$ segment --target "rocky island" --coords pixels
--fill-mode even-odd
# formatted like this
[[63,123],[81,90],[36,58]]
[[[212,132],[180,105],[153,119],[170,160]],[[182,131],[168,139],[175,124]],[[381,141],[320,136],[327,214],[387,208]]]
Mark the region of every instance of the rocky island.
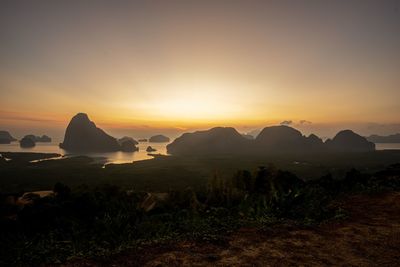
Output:
[[34,140],[28,137],[25,137],[20,140],[20,147],[25,148],[30,148],[35,146],[36,144]]
[[149,142],[155,142],[159,143],[168,142],[170,141],[170,138],[166,136],[162,135],[157,135],[150,137]]
[[237,132],[234,128],[226,127],[218,127],[203,131],[199,131],[192,133],[185,133],[166,147],[169,154],[176,155],[234,154],[256,155],[277,154],[288,154],[293,153],[300,154],[309,153],[342,152],[366,152],[375,150],[375,145],[367,140],[363,137],[349,130],[340,131],[332,140],[329,139],[324,143],[321,138],[313,134],[305,136],[299,131],[291,127],[282,125],[278,126],[265,127],[254,140],[249,140]]
[[[118,151],[122,150],[121,146],[118,142],[117,139],[111,136],[106,133],[101,129],[97,127],[95,123],[90,120],[87,114],[83,113],[77,113],[71,120],[66,130],[64,140],[59,147],[68,151],[77,152],[107,152]],[[131,147],[128,143],[124,148]]]
[[0,131],[0,144],[8,144],[14,141],[16,141],[18,140],[13,137],[11,135],[8,131]]

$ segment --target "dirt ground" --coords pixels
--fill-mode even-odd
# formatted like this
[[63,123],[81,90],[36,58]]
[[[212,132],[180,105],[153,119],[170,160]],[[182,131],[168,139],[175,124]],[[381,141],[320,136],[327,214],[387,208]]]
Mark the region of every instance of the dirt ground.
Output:
[[316,227],[304,228],[286,226],[276,227],[263,231],[258,231],[254,229],[242,229],[227,237],[225,244],[218,245],[187,242],[164,246],[148,248],[138,252],[122,254],[105,263],[88,262],[70,263],[74,266],[211,266],[400,266],[400,192],[373,196],[359,195],[350,197],[339,203],[351,216],[342,221],[332,221]]

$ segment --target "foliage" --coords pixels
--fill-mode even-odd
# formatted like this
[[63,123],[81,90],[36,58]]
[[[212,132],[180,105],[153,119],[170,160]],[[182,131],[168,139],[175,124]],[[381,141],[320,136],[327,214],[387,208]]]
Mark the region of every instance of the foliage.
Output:
[[253,226],[262,228],[287,220],[306,224],[317,223],[330,218],[341,219],[345,217],[345,211],[332,207],[331,202],[344,194],[356,192],[378,192],[384,190],[400,190],[400,165],[394,165],[373,175],[364,174],[354,169],[350,170],[341,180],[334,179],[328,174],[317,180],[305,182],[289,172],[280,170],[272,165],[266,167],[261,166],[253,173],[247,170],[240,170],[229,179],[225,179],[216,172],[210,180],[206,190],[195,191],[189,188],[185,190],[165,192],[161,194],[145,192],[126,191],[114,185],[105,185],[92,189],[84,185],[72,190],[66,185],[59,183],[55,184],[52,195],[42,198],[34,194],[26,195],[31,204],[19,206],[11,201],[22,194],[2,195],[0,210],[0,265],[12,265],[16,264],[35,265],[46,262],[56,263],[65,261],[74,257],[102,257],[151,242],[164,242],[179,238],[194,239],[206,242],[223,242],[226,233],[242,226]]

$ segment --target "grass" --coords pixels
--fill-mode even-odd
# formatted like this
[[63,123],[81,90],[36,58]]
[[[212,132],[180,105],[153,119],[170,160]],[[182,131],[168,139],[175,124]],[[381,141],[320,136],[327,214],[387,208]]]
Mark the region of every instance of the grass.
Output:
[[[23,207],[10,203],[6,194],[2,196],[0,224],[0,265],[37,265],[43,263],[60,263],[75,258],[106,258],[113,254],[145,245],[187,239],[213,243],[223,242],[227,233],[244,226],[250,226],[263,229],[284,221],[290,221],[305,225],[311,225],[331,219],[343,219],[347,212],[331,205],[332,201],[340,196],[357,192],[379,192],[383,190],[400,190],[400,166],[396,165],[371,175],[354,170],[349,171],[341,180],[337,180],[328,175],[316,180],[305,182],[289,172],[279,170],[272,165],[264,168],[258,168],[253,171],[238,171],[228,179],[215,173],[202,189],[168,190],[168,197],[163,200],[157,200],[154,207],[148,211],[143,205],[147,193],[136,191],[129,191],[114,185],[97,186],[92,188],[85,186],[77,186],[71,190],[68,186],[58,183],[54,187],[55,195],[42,198],[32,196],[32,204]],[[72,159],[71,165],[75,160],[84,161],[88,159]],[[57,161],[49,164],[66,164]],[[103,169],[93,166],[94,170]]]

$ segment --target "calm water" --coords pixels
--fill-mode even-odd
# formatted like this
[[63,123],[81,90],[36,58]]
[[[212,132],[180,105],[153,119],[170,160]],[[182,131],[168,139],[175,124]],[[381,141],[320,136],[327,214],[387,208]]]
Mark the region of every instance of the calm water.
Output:
[[376,143],[376,149],[378,150],[382,150],[393,149],[400,150],[400,143]]
[[[154,143],[142,142],[138,144],[139,151],[130,153],[128,152],[119,152],[99,153],[75,154],[76,155],[86,155],[92,157],[103,157],[107,158],[107,163],[129,163],[135,161],[144,160],[153,158],[146,151],[147,146],[151,146],[158,150],[154,153],[167,155],[166,148],[167,143]],[[19,146],[19,142],[13,142],[10,144],[0,144],[0,152],[30,152],[53,153],[58,153],[63,155],[67,154],[71,154],[58,147],[58,144],[52,143],[37,143],[35,147],[31,148],[22,148]],[[376,149],[378,150],[393,149],[400,150],[400,143],[376,143]]]
[[71,155],[84,155],[92,157],[103,157],[107,158],[107,163],[129,163],[135,161],[144,160],[154,158],[149,156],[145,149],[150,146],[158,150],[152,153],[158,154],[158,153],[166,155],[166,145],[169,143],[156,143],[142,142],[137,145],[139,147],[139,151],[135,152],[120,152],[98,153],[74,154],[68,153],[64,150],[59,148],[58,143],[37,143],[35,147],[31,148],[21,148],[18,142],[13,142],[10,144],[0,144],[0,152],[29,152],[52,153],[58,153],[64,155],[66,154]]

